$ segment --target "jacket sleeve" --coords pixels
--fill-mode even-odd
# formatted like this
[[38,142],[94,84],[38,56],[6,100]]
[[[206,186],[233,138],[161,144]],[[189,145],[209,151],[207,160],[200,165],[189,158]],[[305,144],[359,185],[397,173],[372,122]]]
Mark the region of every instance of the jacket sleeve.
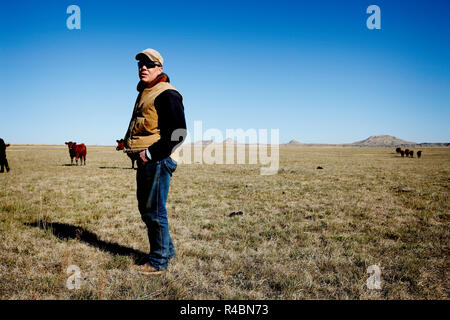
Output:
[[158,118],[158,126],[160,130],[160,140],[150,146],[148,150],[151,156],[151,160],[158,161],[164,159],[172,154],[182,143],[186,137],[187,132],[186,129],[186,124],[184,111],[184,107],[182,101],[182,96],[175,90],[170,89],[164,91],[156,98],[154,103]]

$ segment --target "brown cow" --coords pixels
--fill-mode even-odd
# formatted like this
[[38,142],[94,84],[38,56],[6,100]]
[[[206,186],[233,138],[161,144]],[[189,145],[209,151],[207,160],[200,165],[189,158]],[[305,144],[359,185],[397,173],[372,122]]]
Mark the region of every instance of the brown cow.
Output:
[[[124,139],[119,139],[121,140],[116,140],[117,144],[116,151],[125,150]],[[129,153],[127,153],[132,162],[132,169],[136,168],[135,167],[135,161],[138,160]]]
[[86,159],[87,149],[85,145],[83,144],[78,144],[77,146],[76,142],[70,142],[65,142],[66,145],[68,145],[70,157],[71,157],[71,165],[73,165],[73,159],[75,156],[76,160],[76,165],[78,165],[78,160],[80,157],[80,165],[82,165],[84,159],[84,165],[86,165]]
[[420,151],[417,151],[417,157],[420,158],[421,158],[422,151],[418,150]]

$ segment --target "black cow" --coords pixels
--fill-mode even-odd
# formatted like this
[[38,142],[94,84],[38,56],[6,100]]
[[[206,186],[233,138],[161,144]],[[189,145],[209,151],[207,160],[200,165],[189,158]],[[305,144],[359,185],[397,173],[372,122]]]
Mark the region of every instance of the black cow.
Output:
[[420,158],[421,158],[422,151],[417,151],[417,157]]
[[5,168],[8,173],[10,170],[6,156],[6,148],[10,146],[9,144],[5,144],[4,140],[0,138],[0,164],[1,168],[0,173],[3,173]]

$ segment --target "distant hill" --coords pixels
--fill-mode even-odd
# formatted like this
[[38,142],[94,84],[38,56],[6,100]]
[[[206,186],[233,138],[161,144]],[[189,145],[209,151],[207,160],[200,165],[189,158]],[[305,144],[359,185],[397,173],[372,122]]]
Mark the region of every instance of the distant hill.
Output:
[[414,146],[416,147],[450,147],[450,143],[429,143],[425,142],[423,143],[419,143]]
[[297,146],[302,144],[298,141],[294,139],[290,141],[286,144],[284,145],[291,146]]
[[[349,144],[349,145],[353,146],[366,147],[393,147],[410,146],[418,144],[415,142],[411,142],[403,140],[393,136],[387,135],[380,135],[376,136],[370,136],[369,138]],[[348,144],[344,145],[348,147]]]
[[294,146],[317,147],[410,147],[414,148],[421,147],[450,147],[450,143],[433,143],[427,142],[419,143],[407,141],[393,136],[387,135],[379,135],[377,136],[371,136],[363,140],[345,144],[340,144],[306,143],[301,143],[295,140],[291,140],[289,143],[283,144],[286,146]]

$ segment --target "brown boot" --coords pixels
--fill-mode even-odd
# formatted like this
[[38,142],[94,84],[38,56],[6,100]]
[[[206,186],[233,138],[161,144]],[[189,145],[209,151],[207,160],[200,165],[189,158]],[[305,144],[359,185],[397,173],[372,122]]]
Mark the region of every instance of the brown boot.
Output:
[[146,275],[157,275],[161,274],[166,270],[157,270],[153,267],[146,263],[146,264],[133,267],[140,273]]

